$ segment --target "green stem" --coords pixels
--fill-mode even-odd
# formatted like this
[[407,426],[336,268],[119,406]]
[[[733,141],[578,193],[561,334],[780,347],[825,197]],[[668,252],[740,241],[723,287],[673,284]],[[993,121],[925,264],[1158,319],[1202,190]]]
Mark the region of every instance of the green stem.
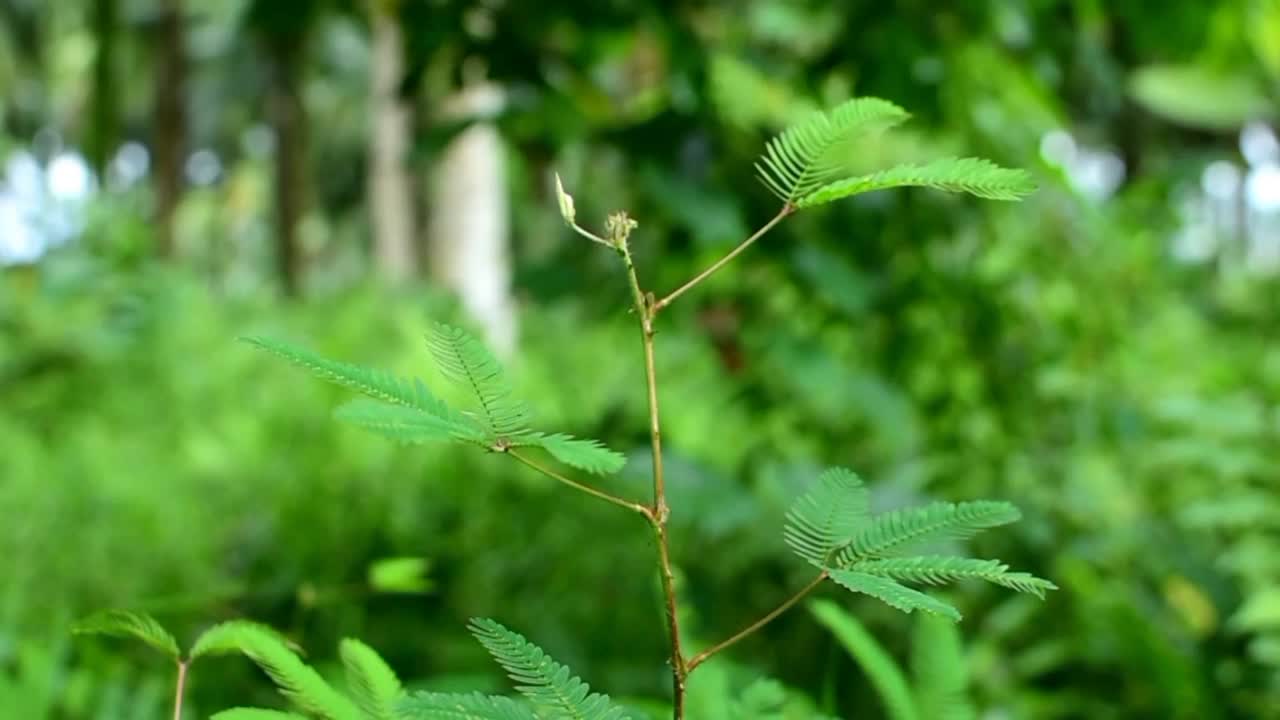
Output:
[[727,648],[755,632],[789,609],[815,589],[829,576],[825,570],[812,581],[772,611],[725,640],[703,651],[691,659],[687,664],[687,670],[690,674],[701,664],[717,653]]
[[667,527],[670,511],[666,500],[654,344],[654,307],[652,295],[646,295],[641,288],[632,258],[624,238],[614,246],[623,258],[639,322],[644,353],[653,471],[654,500],[651,509],[659,556],[660,573],[665,603],[665,611],[671,646],[670,658],[673,694],[673,720],[683,720],[687,672],[684,656],[681,648],[675,580],[671,560]]
[[638,513],[651,519],[652,512],[647,506],[627,500],[570,479],[540,464],[512,449],[504,450],[504,452],[523,464],[570,487],[605,501]]
[[730,262],[789,215],[797,209],[789,203],[784,205],[776,216],[726,255],[686,283],[653,304],[651,313],[655,314]]

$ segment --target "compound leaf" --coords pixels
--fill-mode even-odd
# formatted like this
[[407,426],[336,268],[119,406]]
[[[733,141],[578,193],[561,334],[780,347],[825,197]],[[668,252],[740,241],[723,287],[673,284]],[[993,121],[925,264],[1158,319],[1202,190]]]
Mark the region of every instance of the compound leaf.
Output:
[[113,609],[100,612],[82,620],[73,627],[73,632],[77,634],[87,634],[136,639],[176,660],[180,659],[180,652],[176,639],[157,621],[148,614]]

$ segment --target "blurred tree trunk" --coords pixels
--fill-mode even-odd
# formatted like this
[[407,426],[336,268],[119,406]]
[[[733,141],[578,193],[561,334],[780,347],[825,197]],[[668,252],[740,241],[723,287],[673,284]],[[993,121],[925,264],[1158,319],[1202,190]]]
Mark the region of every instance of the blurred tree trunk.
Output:
[[[466,311],[483,326],[488,342],[497,349],[508,353],[514,349],[517,328],[511,286],[512,271],[509,244],[509,212],[502,142],[495,125],[479,118],[451,141],[433,172],[428,237],[432,276],[457,293]],[[450,121],[484,117],[494,114],[503,102],[500,88],[488,83],[473,85],[447,101],[444,114]]]
[[90,163],[101,182],[105,179],[108,166],[119,137],[119,95],[121,91],[116,82],[115,61],[119,27],[118,0],[94,0],[92,10],[92,25],[97,47],[93,67],[93,83],[91,94],[87,149]]
[[298,226],[302,214],[304,193],[307,119],[299,85],[301,48],[278,44],[273,47],[273,68],[268,103],[268,112],[275,136],[275,163],[276,237],[278,269],[285,292],[289,295],[297,295],[301,288],[302,260],[298,237]]
[[380,277],[395,283],[410,279],[416,271],[415,227],[411,177],[406,166],[411,140],[409,106],[402,99],[399,92],[405,69],[404,39],[397,15],[398,0],[370,0],[370,19],[372,39],[370,73],[372,115],[369,143],[369,203],[374,239],[375,262]]
[[304,264],[298,233],[307,195],[308,119],[302,93],[303,67],[309,35],[320,11],[320,4],[314,0],[256,0],[246,18],[250,30],[258,36],[267,57],[269,72],[265,112],[274,134],[274,190],[277,269],[286,295],[298,295],[301,289]]
[[155,72],[156,79],[153,120],[155,167],[155,216],[158,254],[164,257],[172,257],[176,252],[174,235],[174,214],[184,189],[183,176],[183,161],[187,139],[185,94],[187,78],[187,59],[185,45],[185,19],[183,13],[182,0],[163,0],[157,29],[158,51]]

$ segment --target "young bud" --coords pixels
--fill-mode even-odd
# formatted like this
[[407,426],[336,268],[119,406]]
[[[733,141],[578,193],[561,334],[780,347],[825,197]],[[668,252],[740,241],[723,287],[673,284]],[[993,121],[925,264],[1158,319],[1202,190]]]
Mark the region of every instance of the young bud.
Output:
[[555,177],[556,191],[561,215],[567,224],[572,227],[575,223],[576,213],[573,197],[564,190],[560,176],[556,172]]

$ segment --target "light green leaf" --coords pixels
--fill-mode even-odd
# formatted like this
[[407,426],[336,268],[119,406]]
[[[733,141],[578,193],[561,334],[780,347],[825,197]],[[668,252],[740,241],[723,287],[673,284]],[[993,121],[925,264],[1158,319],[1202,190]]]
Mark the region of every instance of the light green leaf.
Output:
[[1272,100],[1245,71],[1221,72],[1194,65],[1153,65],[1138,69],[1130,77],[1130,92],[1134,99],[1149,111],[1174,123],[1206,130],[1229,131],[1237,130],[1251,120],[1270,119],[1274,114]]
[[548,656],[542,649],[531,643],[522,636],[489,619],[473,619],[470,624],[471,631],[516,683],[518,690],[537,706],[551,713],[550,717],[560,720],[622,720],[625,716],[623,709],[612,704],[607,695],[591,693],[589,687],[566,667]]
[[490,435],[494,437],[511,436],[527,429],[530,413],[526,405],[514,398],[512,387],[502,367],[484,345],[461,329],[437,322],[427,336],[428,347],[444,375],[470,392],[480,406],[480,417]]
[[341,406],[334,411],[334,418],[401,442],[410,443],[455,440],[486,446],[486,435],[476,424],[463,416],[457,415],[442,417],[416,408],[390,404],[366,399],[356,399]]
[[960,612],[950,605],[925,594],[902,585],[888,578],[851,570],[831,569],[830,576],[836,583],[849,590],[874,597],[903,612],[910,613],[917,609],[943,616],[958,622],[961,618]]
[[440,400],[433,396],[421,381],[402,379],[388,373],[351,364],[331,360],[303,348],[278,341],[260,337],[244,337],[243,340],[312,373],[319,378],[355,391],[382,402],[420,410],[443,419],[456,418],[456,413]]
[[252,708],[234,708],[213,714],[211,720],[307,720],[302,716],[291,713],[272,710]]
[[428,592],[433,588],[433,583],[427,576],[431,561],[424,558],[412,557],[398,557],[378,560],[371,565],[368,572],[368,581],[371,588],[378,592],[389,593],[420,594]]
[[398,717],[404,720],[541,720],[532,710],[510,698],[495,696],[486,696],[478,693],[468,694],[423,693],[414,694],[398,704]]
[[238,622],[234,624],[225,623],[210,630],[201,652],[224,652],[237,649],[254,662],[272,679],[282,694],[301,709],[326,720],[363,720],[359,709],[348,699],[336,691],[313,669],[302,661],[277,632],[252,623]]
[[1029,173],[1023,170],[1003,168],[987,160],[978,158],[945,158],[918,165],[902,165],[873,173],[836,181],[817,188],[795,201],[796,206],[802,208],[819,205],[866,192],[899,187],[925,187],[951,192],[967,193],[984,198],[998,200],[1018,200],[1035,191],[1036,186]]
[[816,567],[825,567],[831,553],[839,547],[851,541],[855,532],[866,522],[869,515],[869,503],[867,490],[855,472],[841,468],[831,468],[819,477],[815,487],[796,501],[787,513],[787,523],[784,529],[784,541],[801,557]]
[[871,133],[886,130],[909,119],[909,114],[893,103],[876,98],[857,98],[847,101],[825,113],[818,113],[786,130],[768,143],[764,154],[756,165],[761,181],[784,202],[794,204],[845,171],[852,143]]
[[359,640],[348,638],[340,643],[340,654],[346,673],[349,685],[357,706],[364,713],[366,720],[394,720],[396,704],[401,695],[402,689],[396,674],[374,650]]
[[285,636],[269,626],[246,620],[231,620],[213,626],[204,631],[197,639],[191,650],[190,656],[192,660],[207,655],[239,654],[243,652],[246,636],[271,635],[279,643],[296,652],[300,652],[300,648]]
[[1229,622],[1230,626],[1237,630],[1255,632],[1276,629],[1280,629],[1280,587],[1268,587],[1255,592],[1248,596],[1241,607],[1231,618]]
[[825,600],[816,600],[809,603],[809,609],[819,622],[830,631],[866,674],[881,700],[890,720],[932,720],[921,716],[918,711],[905,673],[892,657],[856,619],[835,603]]
[[525,433],[517,436],[511,440],[512,447],[520,447],[533,446],[542,448],[559,461],[589,473],[600,475],[609,475],[617,473],[625,465],[626,459],[624,455],[608,448],[597,440],[575,438],[566,434]]
[[940,720],[973,720],[977,713],[967,697],[967,664],[957,624],[929,614],[921,614],[915,621],[912,638],[912,671],[916,702],[922,717]]
[[847,568],[858,561],[902,553],[913,548],[938,541],[964,539],[986,529],[1016,522],[1021,516],[1017,508],[1007,502],[989,501],[975,501],[957,504],[941,502],[921,507],[896,510],[878,515],[854,536],[851,542],[836,553],[834,567]]
[[107,610],[93,615],[77,623],[73,628],[73,633],[136,639],[176,660],[180,659],[181,655],[176,639],[157,621],[150,615],[122,610]]
[[960,557],[931,555],[900,558],[890,558],[861,561],[852,565],[850,569],[909,583],[938,585],[969,578],[978,579],[1043,598],[1045,591],[1058,589],[1052,582],[1021,572],[1010,572],[1007,565],[997,560],[986,560]]

